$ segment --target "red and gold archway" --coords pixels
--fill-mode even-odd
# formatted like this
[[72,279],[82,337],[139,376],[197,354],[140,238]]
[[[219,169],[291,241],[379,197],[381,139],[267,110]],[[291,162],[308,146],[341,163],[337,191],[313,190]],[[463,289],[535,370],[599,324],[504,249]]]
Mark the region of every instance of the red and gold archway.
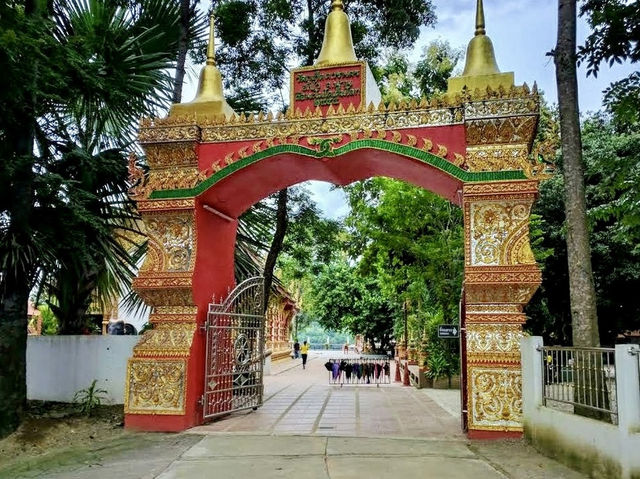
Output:
[[523,310],[542,280],[529,244],[530,211],[543,173],[530,156],[539,116],[538,92],[514,85],[513,74],[498,72],[491,43],[485,33],[481,0],[479,4],[476,34],[469,47],[464,75],[450,80],[449,92],[437,100],[384,105],[366,63],[356,61],[341,1],[333,0],[320,60],[313,66],[292,71],[290,108],[288,114],[235,115],[223,98],[220,74],[215,65],[212,33],[207,63],[202,72],[199,93],[193,102],[173,106],[168,118],[142,121],[139,137],[150,166],[149,178],[133,190],[149,236],[149,254],[133,286],[153,309],[151,320],[155,328],[145,333],[129,362],[125,402],[126,426],[150,430],[182,430],[203,422],[198,401],[203,393],[204,337],[199,331],[212,297],[222,297],[234,284],[233,257],[238,217],[257,201],[285,187],[307,180],[321,180],[341,185],[376,176],[394,177],[430,190],[463,208],[465,225],[464,324],[465,359],[463,367],[468,415],[466,421],[471,437],[521,434],[521,379],[519,342],[525,317]]

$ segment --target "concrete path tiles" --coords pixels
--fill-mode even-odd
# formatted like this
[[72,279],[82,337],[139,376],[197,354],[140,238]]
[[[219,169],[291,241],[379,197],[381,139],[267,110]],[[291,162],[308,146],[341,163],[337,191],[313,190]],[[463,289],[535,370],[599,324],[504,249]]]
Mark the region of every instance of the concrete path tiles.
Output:
[[[380,385],[328,385],[328,373],[323,365],[329,356],[326,352],[315,353],[303,371],[299,361],[286,360],[272,367],[273,375],[265,378],[265,403],[258,411],[239,412],[192,430],[198,433],[225,432],[237,432],[265,434],[307,434],[327,436],[349,436],[424,437],[444,439],[462,439],[459,420],[442,407],[423,391],[395,383]],[[457,403],[447,409],[459,408],[458,391],[447,391],[450,402]],[[438,397],[439,403],[443,401],[442,397]],[[328,353],[333,357],[337,353]]]
[[275,365],[265,383],[265,404],[256,411],[236,413],[182,434],[157,436],[158,446],[153,446],[155,436],[141,435],[138,446],[130,448],[126,456],[116,455],[72,467],[59,475],[48,471],[27,476],[66,479],[156,478],[161,479],[280,479],[389,479],[414,478],[437,479],[585,479],[582,475],[538,453],[522,441],[470,442],[460,431],[458,391],[418,390],[396,384],[380,386],[333,386],[328,384],[328,372],[322,367],[327,357],[313,351],[307,369],[302,370],[300,361],[287,360]]
[[[473,443],[473,447],[465,441],[428,440],[411,438],[399,439],[377,438],[228,435],[206,436],[163,472],[157,479],[213,478],[244,479],[255,477],[263,479],[295,478],[326,479],[353,479],[364,478],[387,479],[410,478],[445,479],[585,479],[581,475],[553,461],[541,456],[520,442]],[[510,461],[509,456],[517,457],[517,461]]]

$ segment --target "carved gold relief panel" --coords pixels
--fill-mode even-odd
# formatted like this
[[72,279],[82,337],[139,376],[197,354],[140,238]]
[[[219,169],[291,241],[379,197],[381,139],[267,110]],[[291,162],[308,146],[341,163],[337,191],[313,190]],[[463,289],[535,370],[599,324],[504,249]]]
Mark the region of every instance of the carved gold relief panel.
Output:
[[521,372],[519,368],[487,368],[470,366],[468,375],[469,407],[470,411],[469,418],[469,427],[478,430],[522,430],[522,385]]
[[191,284],[187,287],[176,288],[169,285],[162,285],[151,287],[145,285],[146,277],[139,277],[134,280],[133,285],[135,290],[149,306],[157,307],[164,306],[191,306],[194,304]]
[[520,359],[520,341],[523,336],[522,328],[520,324],[485,324],[471,323],[466,325],[467,351],[467,360],[470,362],[490,362],[494,363],[507,362],[514,362],[519,363]]
[[536,168],[538,168],[529,158],[529,152],[528,145],[523,144],[517,145],[496,145],[477,147],[471,147],[467,148],[467,155],[466,162],[470,171],[474,172],[491,171],[500,171],[523,170],[528,177],[532,177],[537,172]]
[[196,167],[198,163],[196,148],[196,142],[187,142],[183,143],[147,144],[144,147],[148,164],[153,169],[159,169],[164,168],[189,166]]
[[537,126],[537,116],[517,116],[515,117],[491,118],[475,120],[471,120],[466,123],[467,135],[467,144],[471,146],[482,145],[509,144],[523,144],[530,145],[534,138]]
[[182,415],[185,411],[186,377],[187,364],[185,359],[161,359],[131,358],[128,363],[127,378],[125,392],[125,414],[168,414]]
[[480,304],[478,305],[467,305],[466,308],[467,313],[480,314],[522,314],[522,308],[520,305],[496,304]]
[[195,251],[196,236],[193,212],[188,213],[168,214],[148,214],[143,216],[149,238],[149,247],[150,251],[141,269],[141,273],[154,272],[183,272],[193,270],[195,259]]
[[524,324],[527,319],[525,313],[470,313],[468,311],[465,317],[467,324],[474,323],[505,323]]
[[525,200],[506,200],[502,201],[482,201],[474,202],[469,205],[469,240],[470,266],[491,266],[529,264],[535,264],[529,241],[529,224],[531,205],[531,201]]
[[469,303],[510,303],[527,304],[539,287],[540,282],[525,284],[467,284],[465,281],[465,289],[466,301]]
[[183,323],[165,322],[156,324],[153,329],[146,331],[134,349],[134,353],[137,357],[142,356],[188,356],[189,354],[196,326],[195,322],[191,323]]

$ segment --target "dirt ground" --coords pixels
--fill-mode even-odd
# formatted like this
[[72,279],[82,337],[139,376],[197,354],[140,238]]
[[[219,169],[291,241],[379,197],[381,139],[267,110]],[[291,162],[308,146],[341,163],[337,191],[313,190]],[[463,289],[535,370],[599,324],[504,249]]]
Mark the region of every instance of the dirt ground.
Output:
[[29,402],[26,416],[18,430],[0,441],[0,474],[14,463],[52,453],[57,450],[70,448],[75,449],[114,440],[126,434],[123,428],[123,406],[99,406],[90,418],[80,414],[75,405],[65,403],[37,402]]

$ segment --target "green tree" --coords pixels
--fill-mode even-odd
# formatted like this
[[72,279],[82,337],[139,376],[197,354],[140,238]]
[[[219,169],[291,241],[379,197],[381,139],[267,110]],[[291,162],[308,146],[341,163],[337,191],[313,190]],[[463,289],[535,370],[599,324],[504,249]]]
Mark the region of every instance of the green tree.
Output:
[[[640,60],[640,1],[636,0],[629,1],[621,0],[585,0],[581,8],[581,15],[586,16],[592,31],[578,51],[582,61],[586,61],[588,66],[588,74],[596,76],[603,62],[611,65],[625,61],[636,63]],[[640,120],[640,73],[636,71],[625,78],[615,82],[605,91],[604,104],[614,113],[618,127],[631,124],[636,126]]]
[[412,65],[406,55],[396,50],[383,59],[382,64],[374,68],[373,72],[380,87],[384,102],[398,102],[429,97],[446,92],[448,79],[453,73],[456,66],[462,57],[462,50],[452,48],[447,41],[433,41],[424,48],[420,58],[416,64]]
[[347,187],[351,211],[345,220],[351,234],[350,249],[351,256],[359,259],[359,269],[362,275],[378,277],[387,295],[395,297],[400,304],[408,301],[416,311],[427,301],[441,310],[447,321],[454,321],[457,317],[463,267],[463,239],[462,216],[460,209],[427,190],[398,181],[384,178],[376,178]]
[[567,236],[567,247],[569,271],[572,326],[572,338],[574,346],[599,346],[599,338],[595,288],[593,278],[591,255],[587,222],[584,180],[584,162],[582,156],[582,144],[579,117],[577,75],[576,34],[576,0],[558,0],[558,34],[557,43],[554,53],[558,94],[563,166]]
[[[114,175],[122,173],[126,160],[122,150],[133,136],[134,122],[141,116],[151,114],[169,98],[171,81],[167,73],[175,54],[175,44],[158,26],[178,22],[179,10],[171,0],[152,0],[137,2],[138,10],[131,12],[108,0],[50,2],[30,1],[0,3],[0,63],[5,73],[0,80],[0,103],[4,106],[0,123],[0,202],[0,315],[4,332],[0,340],[0,356],[3,366],[0,376],[0,437],[17,428],[26,397],[25,364],[27,305],[29,293],[38,279],[51,278],[63,268],[83,270],[82,260],[102,251],[104,261],[119,255],[115,241],[108,240],[118,228],[127,228],[108,213],[104,201],[126,203],[119,190],[108,192],[110,179],[90,179],[95,171],[67,170],[60,165],[81,165],[89,156],[101,161],[119,159],[123,166]],[[92,248],[72,258],[66,255],[71,241],[80,237],[80,232],[67,229],[81,224],[89,236],[78,246]],[[95,192],[94,187],[106,188]]]
[[350,266],[345,260],[329,263],[315,279],[312,290],[309,310],[312,316],[316,318],[317,322],[326,329],[339,331],[344,330],[348,331],[353,335],[362,334],[366,340],[372,344],[380,343],[380,350],[388,350],[393,333],[394,320],[398,312],[397,307],[384,293],[376,277],[371,276],[363,277],[358,274],[354,267]]
[[[631,199],[637,197],[636,171],[640,165],[640,133],[627,131],[619,132],[611,120],[601,114],[586,119],[583,128],[583,149],[586,167],[585,173],[587,214],[589,222],[601,342],[608,345],[614,344],[616,336],[624,331],[639,329],[640,310],[634,294],[640,285],[640,249],[637,242],[640,237],[640,223],[633,220],[640,215],[639,204]],[[553,251],[552,255],[544,254],[538,259],[543,268],[543,284],[527,309],[529,319],[527,326],[531,332],[543,335],[548,342],[555,344],[571,344],[571,321],[568,294],[569,289],[562,175],[558,175],[541,184],[540,197],[534,208],[535,215],[541,217],[539,243],[538,251]],[[558,165],[562,169],[562,157]]]

